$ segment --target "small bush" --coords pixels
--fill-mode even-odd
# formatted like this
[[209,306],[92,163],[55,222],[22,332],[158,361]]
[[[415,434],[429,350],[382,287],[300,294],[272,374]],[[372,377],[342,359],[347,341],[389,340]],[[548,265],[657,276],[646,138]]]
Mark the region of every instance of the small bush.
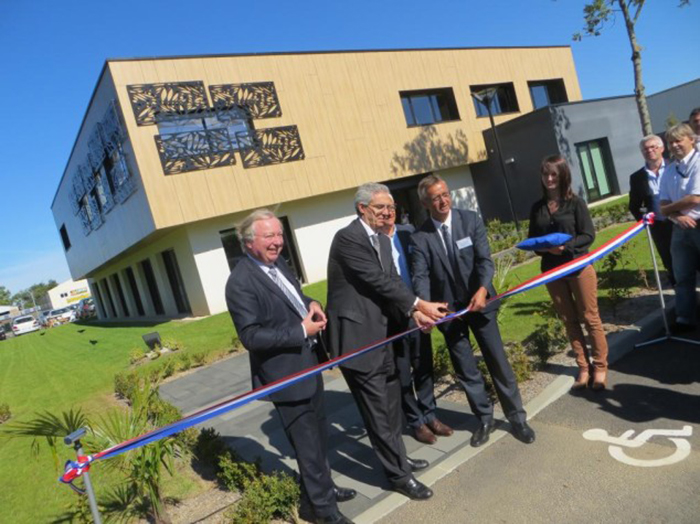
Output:
[[5,422],[11,418],[11,413],[9,405],[7,403],[3,403],[1,404],[0,405],[0,424],[4,423]]
[[162,378],[168,378],[174,374],[176,370],[178,365],[178,361],[173,357],[168,357],[163,364],[160,369],[160,373]]
[[117,373],[114,377],[114,391],[117,397],[131,401],[135,391],[140,387],[140,379],[137,373],[132,371],[133,372],[127,372]]
[[171,338],[162,340],[162,347],[170,350],[171,351],[175,351],[184,350],[185,348],[184,344],[178,340]]
[[138,363],[146,358],[146,353],[142,349],[138,348],[132,348],[129,353],[130,364],[134,365]]
[[225,518],[232,524],[267,524],[273,519],[281,519],[294,522],[298,521],[298,507],[300,495],[300,488],[295,479],[287,474],[277,472],[272,475],[264,475],[257,478],[248,485],[242,497],[230,511],[225,514]]
[[228,450],[219,456],[218,469],[217,477],[224,487],[230,491],[238,491],[242,493],[247,489],[250,484],[262,475],[261,470],[261,462],[259,457],[253,464],[242,460],[235,452]]
[[545,317],[544,323],[539,324],[526,340],[529,352],[535,357],[540,368],[544,368],[547,364],[550,358],[564,349],[568,343],[568,337],[564,326],[560,319],[552,314]]
[[213,428],[205,428],[200,431],[194,444],[191,449],[195,457],[201,462],[215,467],[219,467],[219,457],[226,452],[227,448],[219,433]]
[[192,361],[192,356],[188,353],[184,353],[179,355],[177,361],[179,371],[185,371],[189,370],[192,366],[193,362]]
[[198,353],[193,355],[193,367],[200,367],[206,364],[207,362],[207,355],[204,353]]
[[444,342],[439,345],[433,344],[433,355],[434,377],[437,379],[454,374],[454,370],[448,348]]
[[517,382],[520,383],[527,381],[532,376],[532,363],[525,349],[521,343],[515,342],[506,345],[506,354],[515,375]]

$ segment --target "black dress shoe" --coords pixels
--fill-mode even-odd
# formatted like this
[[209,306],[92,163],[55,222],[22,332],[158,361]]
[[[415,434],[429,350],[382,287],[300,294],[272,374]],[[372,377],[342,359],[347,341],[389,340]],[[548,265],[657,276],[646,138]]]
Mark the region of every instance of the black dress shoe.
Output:
[[406,461],[409,466],[413,472],[416,472],[428,468],[430,464],[427,460],[419,459],[412,459],[407,457]]
[[352,524],[354,523],[339,511],[337,511],[330,515],[323,517],[316,517],[315,520],[316,524]]
[[433,491],[429,488],[412,477],[409,481],[402,485],[395,485],[392,490],[404,495],[412,500],[427,500],[433,496]]
[[533,443],[536,437],[533,429],[525,422],[519,423],[515,422],[511,422],[512,430],[513,434],[515,438],[524,443],[529,444]]
[[333,488],[336,501],[340,503],[341,502],[346,502],[353,499],[357,496],[356,490],[349,488],[337,487]]
[[486,443],[489,439],[490,435],[495,428],[495,422],[493,419],[486,422],[482,422],[481,424],[474,433],[471,438],[470,443],[472,447],[479,447]]

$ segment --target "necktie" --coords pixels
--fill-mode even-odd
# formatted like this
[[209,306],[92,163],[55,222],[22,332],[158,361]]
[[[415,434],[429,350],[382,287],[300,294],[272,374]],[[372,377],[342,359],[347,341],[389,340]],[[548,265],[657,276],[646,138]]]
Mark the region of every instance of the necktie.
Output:
[[454,247],[451,234],[447,225],[443,224],[441,227],[441,231],[443,239],[446,249],[449,261],[455,275],[456,276],[458,272],[458,268],[454,250]]
[[283,283],[279,276],[277,268],[271,267],[268,272],[268,274],[274,282],[280,289],[301,316],[303,318],[307,317],[308,311],[304,305],[296,295],[290,291],[288,287]]
[[373,247],[376,252],[380,262],[382,269],[384,269],[384,267],[381,255],[381,248],[380,244],[379,235],[375,234],[370,237],[370,239]]

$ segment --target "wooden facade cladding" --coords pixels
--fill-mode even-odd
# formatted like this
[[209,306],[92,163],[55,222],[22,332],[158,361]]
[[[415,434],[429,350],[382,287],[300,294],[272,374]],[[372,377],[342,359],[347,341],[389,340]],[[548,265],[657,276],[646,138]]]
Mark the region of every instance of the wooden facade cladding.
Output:
[[[477,118],[469,86],[513,82],[521,112],[496,116],[497,124],[533,109],[527,82],[562,78],[569,101],[580,100],[581,96],[570,47],[351,52],[174,58],[110,61],[107,66],[112,77],[156,229],[160,229],[283,202],[298,200],[354,187],[366,181],[383,181],[477,161],[485,157],[482,131],[489,126],[488,118]],[[220,86],[274,83],[278,106],[254,122],[261,139],[270,134],[265,129],[296,127],[304,149],[298,161],[264,165],[251,154],[247,159],[238,153],[235,163],[165,176],[155,137],[159,132],[156,125],[137,125],[128,86],[201,81],[210,109],[226,97],[235,97],[235,91]],[[436,88],[453,88],[460,120],[426,126],[407,127],[399,92]]]

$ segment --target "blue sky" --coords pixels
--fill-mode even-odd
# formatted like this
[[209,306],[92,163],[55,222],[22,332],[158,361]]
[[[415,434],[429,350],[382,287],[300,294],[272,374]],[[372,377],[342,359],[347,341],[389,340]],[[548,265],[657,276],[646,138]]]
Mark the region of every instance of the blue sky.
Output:
[[[229,1],[127,0],[113,2],[0,0],[0,98],[3,102],[3,124],[0,128],[0,218],[4,232],[0,246],[0,283],[14,292],[50,277],[60,282],[70,276],[50,209],[50,205],[102,66],[106,58],[256,52],[356,49],[552,45],[571,45],[584,99],[631,94],[634,87],[629,45],[621,19],[600,37],[572,43],[571,35],[582,27],[583,0],[493,0],[486,2],[447,0],[358,0],[351,2],[300,0],[294,2],[277,0],[238,2]],[[678,0],[648,0],[636,30],[643,50],[645,85],[650,94],[699,77],[700,38],[696,35],[700,19],[700,1],[678,10]]]

